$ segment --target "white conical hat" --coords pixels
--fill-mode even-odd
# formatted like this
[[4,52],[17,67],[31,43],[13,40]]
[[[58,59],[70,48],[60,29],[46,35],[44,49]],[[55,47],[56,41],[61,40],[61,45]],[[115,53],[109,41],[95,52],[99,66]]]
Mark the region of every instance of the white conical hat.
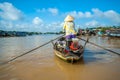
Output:
[[74,17],[70,15],[66,15],[68,16],[63,20],[68,22],[70,21],[73,21],[74,19]]

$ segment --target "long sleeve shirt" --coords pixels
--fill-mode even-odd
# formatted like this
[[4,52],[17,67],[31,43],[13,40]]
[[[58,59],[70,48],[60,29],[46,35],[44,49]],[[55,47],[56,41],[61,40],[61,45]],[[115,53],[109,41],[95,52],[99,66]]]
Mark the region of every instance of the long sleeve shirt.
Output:
[[64,32],[65,30],[66,35],[76,34],[75,27],[75,26],[74,22],[65,22],[63,28]]

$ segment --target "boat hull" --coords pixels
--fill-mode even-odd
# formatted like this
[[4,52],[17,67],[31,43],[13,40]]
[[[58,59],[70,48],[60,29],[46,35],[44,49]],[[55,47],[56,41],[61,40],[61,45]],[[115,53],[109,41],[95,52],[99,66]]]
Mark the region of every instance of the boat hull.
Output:
[[[66,45],[66,41],[64,37],[60,38],[59,40],[54,43],[52,43],[54,47],[53,46],[54,52],[54,54],[61,59],[65,61],[70,62],[72,63],[77,61],[80,60],[80,59],[83,55],[84,47],[80,44],[78,44],[78,48],[77,49],[73,49],[75,48],[71,46],[73,46],[71,42],[71,45],[69,49],[67,49]],[[77,40],[77,39],[76,38],[76,40]]]
[[54,52],[56,56],[63,60],[68,62],[73,63],[79,60],[81,60],[79,59],[83,56],[83,52],[78,54],[80,55],[79,56],[71,52],[67,54],[62,53],[59,51],[54,49]]

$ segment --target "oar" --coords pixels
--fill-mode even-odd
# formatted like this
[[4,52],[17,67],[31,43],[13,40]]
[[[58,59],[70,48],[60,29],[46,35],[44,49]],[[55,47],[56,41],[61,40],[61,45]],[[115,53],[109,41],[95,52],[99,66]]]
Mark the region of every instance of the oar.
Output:
[[39,48],[44,46],[50,43],[50,42],[60,38],[64,36],[63,34],[62,36],[60,36],[45,43],[39,46],[28,51],[22,54],[11,59],[5,62],[0,63],[0,65],[6,64],[15,60],[18,58],[23,56],[29,53],[34,51]]
[[88,35],[87,40],[85,40],[85,44],[84,44],[83,48],[84,50],[87,43],[89,41],[89,37]]
[[105,49],[107,48],[101,46],[89,41],[86,41],[86,40],[79,37],[78,38],[89,43],[93,45],[101,48],[108,51],[116,54],[120,56],[120,53],[118,53],[109,49]]
[[[88,42],[90,37],[88,36],[86,41],[85,39],[85,43],[83,47],[83,53],[85,51],[85,47]],[[77,37],[78,39],[80,38],[78,37]]]

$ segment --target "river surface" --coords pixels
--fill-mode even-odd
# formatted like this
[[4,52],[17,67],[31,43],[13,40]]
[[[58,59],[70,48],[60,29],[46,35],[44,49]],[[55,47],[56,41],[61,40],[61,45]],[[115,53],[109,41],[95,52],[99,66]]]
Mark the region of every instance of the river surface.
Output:
[[[83,57],[78,62],[73,64],[65,62],[54,55],[53,47],[51,43],[34,51],[17,59],[16,60],[4,65],[0,65],[0,80],[120,80],[120,56],[107,51],[97,47],[90,44],[88,44],[86,45]],[[34,48],[38,46],[43,44],[51,39],[53,39],[58,36],[61,36],[59,35],[34,35],[36,36],[18,37],[14,37],[0,38],[0,63],[7,61],[17,56]],[[106,48],[114,51],[118,53],[120,53],[120,38],[115,38],[101,37],[93,36],[88,40],[90,41],[97,44],[102,46]],[[82,44],[84,44],[83,40],[79,42]],[[86,37],[82,37],[85,39],[86,39]]]

